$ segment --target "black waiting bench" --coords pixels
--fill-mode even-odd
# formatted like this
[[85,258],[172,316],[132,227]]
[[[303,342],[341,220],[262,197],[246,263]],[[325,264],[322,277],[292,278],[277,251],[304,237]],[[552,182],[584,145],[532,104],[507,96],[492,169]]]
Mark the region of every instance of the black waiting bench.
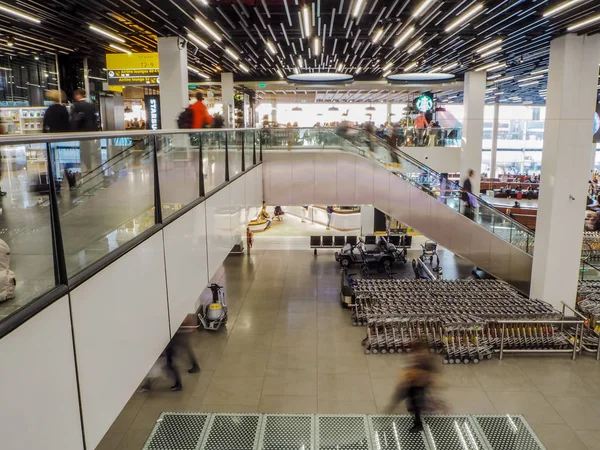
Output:
[[[358,242],[359,236],[310,236],[310,248],[314,248],[314,255],[317,255],[317,249],[322,248],[343,248],[345,244],[355,245]],[[389,242],[397,247],[405,247],[410,248],[412,243],[412,236],[404,235],[390,235],[389,237],[385,236]],[[365,236],[364,239],[365,244],[376,244],[379,236]]]

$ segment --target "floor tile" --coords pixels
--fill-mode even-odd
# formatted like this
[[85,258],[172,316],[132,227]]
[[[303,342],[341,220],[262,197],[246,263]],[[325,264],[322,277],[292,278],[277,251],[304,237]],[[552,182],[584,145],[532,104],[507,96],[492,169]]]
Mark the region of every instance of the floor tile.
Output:
[[524,416],[528,423],[533,423],[554,424],[559,423],[564,424],[564,421],[542,394],[538,392],[485,392],[493,405],[500,414],[519,414]]
[[262,413],[271,413],[275,414],[284,413],[293,413],[298,414],[305,413],[314,414],[317,409],[317,395],[311,395],[284,396],[274,395],[263,395],[260,400],[258,411]]
[[337,352],[322,352],[318,354],[318,373],[349,374],[368,374],[369,372],[366,356],[360,352]]
[[[600,431],[577,431],[575,433],[579,439],[586,446],[588,450],[600,450]],[[574,447],[568,447],[570,450]]]
[[273,348],[287,347],[288,348],[306,348],[314,350],[316,353],[317,345],[317,334],[312,329],[303,329],[292,328],[288,329],[277,329],[275,330],[272,344]]
[[372,401],[345,401],[333,400],[327,397],[323,398],[319,396],[318,401],[318,414],[378,414],[377,405]]
[[567,367],[553,366],[548,367],[546,366],[528,368],[522,369],[534,385],[545,395],[559,396],[564,395],[575,397],[586,397],[596,392],[573,371]]
[[317,352],[315,348],[299,348],[273,347],[271,350],[268,362],[268,368],[295,369],[317,369]]
[[258,406],[262,389],[264,379],[261,377],[214,377],[203,400],[203,405],[239,405]]
[[262,392],[262,396],[317,396],[317,376],[316,369],[311,370],[295,369],[275,369],[269,368],[264,379],[264,384]]
[[395,393],[400,383],[400,379],[398,376],[394,377],[375,377],[371,374],[371,383],[375,401],[377,406],[384,409],[395,403]]
[[237,334],[234,330],[229,338],[223,352],[224,356],[230,353],[263,352],[268,352],[271,348],[273,340],[274,329],[271,329],[261,334],[248,333],[239,331]]
[[492,361],[484,361],[477,366],[474,370],[475,377],[482,388],[486,391],[504,391],[508,392],[515,391],[537,391],[537,389],[520,367],[513,363],[507,363],[504,361]]
[[410,362],[408,355],[397,355],[366,355],[369,372],[372,377],[393,377],[398,380],[400,377],[403,369],[407,367]]
[[258,412],[258,405],[234,405],[206,404],[202,404],[198,412],[217,413],[254,413]]
[[215,377],[226,377],[238,374],[247,377],[263,377],[266,369],[269,358],[269,352],[258,352],[235,353],[228,353],[223,355],[215,371]]
[[531,427],[547,450],[592,450],[594,447],[587,447],[573,430],[564,424],[547,424],[531,423]]
[[600,420],[597,419],[600,417],[600,397],[589,395],[586,399],[564,396],[552,396],[546,395],[546,398],[567,424],[574,430],[588,430],[595,431],[600,430]]
[[325,399],[339,401],[351,401],[362,402],[367,401],[374,402],[373,391],[371,387],[371,381],[369,376],[365,374],[344,374],[318,373],[318,391],[319,399]]
[[444,405],[443,413],[454,414],[496,414],[497,412],[495,408],[486,394],[481,388],[455,388],[439,391],[439,398]]

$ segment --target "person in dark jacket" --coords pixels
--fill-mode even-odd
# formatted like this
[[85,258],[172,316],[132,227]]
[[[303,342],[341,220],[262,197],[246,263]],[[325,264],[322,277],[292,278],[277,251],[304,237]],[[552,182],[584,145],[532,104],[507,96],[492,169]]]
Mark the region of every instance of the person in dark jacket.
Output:
[[474,208],[472,190],[472,184],[471,180],[474,174],[474,170],[470,169],[469,168],[468,175],[463,184],[463,188],[461,198],[465,205],[464,210],[464,215],[474,221]]
[[55,90],[49,90],[46,95],[47,100],[54,102],[45,112],[43,123],[43,133],[51,133],[68,132],[70,129],[70,121],[68,109],[63,104],[66,100],[66,95],[63,91]]
[[71,129],[74,131],[97,131],[96,110],[95,105],[86,99],[86,91],[82,89],[77,89],[73,95],[75,101],[71,109]]

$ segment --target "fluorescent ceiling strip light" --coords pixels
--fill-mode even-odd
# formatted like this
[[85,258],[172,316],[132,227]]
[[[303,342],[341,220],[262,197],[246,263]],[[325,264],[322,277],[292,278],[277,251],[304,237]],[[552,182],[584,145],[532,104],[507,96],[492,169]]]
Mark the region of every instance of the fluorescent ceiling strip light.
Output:
[[419,40],[419,41],[415,43],[408,47],[407,52],[409,54],[413,53],[415,51],[422,45],[422,41]]
[[394,47],[397,47],[405,41],[406,41],[415,30],[414,27],[410,26],[412,27],[407,28],[403,34],[398,38],[394,44]]
[[195,73],[199,73],[199,70],[196,69],[190,66],[187,67],[189,71],[191,71]]
[[441,66],[438,66],[434,68],[429,70],[430,73],[434,73],[438,72],[443,69],[442,68]]
[[249,68],[243,64],[241,63],[240,62],[239,67],[246,72],[249,72]]
[[506,64],[501,64],[497,62],[494,62],[481,66],[475,69],[476,72],[480,71],[489,70],[494,70],[498,68],[506,66]]
[[389,69],[393,66],[393,62],[392,64],[391,62],[387,64],[381,69],[384,71],[388,70]]
[[414,12],[413,11],[412,17],[414,18],[418,18],[432,2],[434,0],[424,0]]
[[226,47],[225,50],[226,53],[232,58],[237,61],[238,59],[239,61],[239,56],[233,51],[230,48]]
[[123,48],[113,44],[110,44],[109,46],[114,49],[115,49],[124,53],[131,54],[132,52],[130,50],[126,49]]
[[299,69],[296,67],[295,66],[294,71],[297,75],[298,74],[300,73]]
[[514,76],[508,76],[506,77],[494,80],[495,83],[499,83],[504,81],[508,81],[514,79]]
[[343,63],[340,62],[337,67],[337,71],[340,72],[343,70]]
[[491,89],[487,89],[486,88],[485,93],[490,93],[496,90],[494,89],[496,88],[489,88]]
[[544,18],[549,17],[571,6],[581,2],[582,0],[571,0],[563,3],[559,5],[544,12],[543,15]]
[[442,68],[443,71],[448,71],[453,69],[459,66],[459,63],[457,62],[456,62],[449,64],[449,65]]
[[404,71],[406,72],[411,70],[417,67],[418,65],[418,63],[416,61],[404,67]]
[[476,49],[476,53],[478,53],[480,54],[486,51],[486,50],[496,46],[502,43],[503,40],[501,39],[497,39],[483,46]]
[[489,50],[485,52],[480,54],[480,57],[483,58],[499,52],[503,49],[502,48],[501,46]]
[[497,80],[495,79],[499,78],[503,76],[500,74],[495,74],[497,75],[493,75],[487,78],[488,81]]
[[[4,67],[0,67],[0,70],[8,71],[12,71],[12,69],[10,68]],[[91,76],[90,78],[92,78]]]
[[284,78],[283,72],[279,69],[276,70],[278,71],[276,71],[280,78]]
[[360,11],[364,0],[356,0],[355,6],[353,12],[353,16],[356,17],[357,17]]
[[195,18],[196,22],[208,33],[216,40],[219,41],[223,40],[221,39],[223,38],[210,27],[201,19],[199,18]]
[[518,80],[519,83],[533,80],[540,79],[544,77],[544,75],[538,75],[530,77],[529,77]]
[[444,31],[449,32],[456,28],[461,24],[467,20],[482,9],[483,9],[483,4],[479,3],[466,12],[461,16],[452,22]]
[[276,49],[273,44],[269,41],[267,41],[266,45],[268,49],[272,54],[276,54],[277,53]]
[[383,34],[383,30],[384,29],[380,28],[375,33],[372,39],[373,44],[374,43],[377,43],[381,38]]
[[303,57],[299,57],[297,60],[297,64],[299,68],[302,68],[303,63],[302,58]]
[[548,69],[543,69],[539,70],[531,72],[531,75],[534,75],[546,73],[550,70]]
[[[102,81],[107,81],[107,79],[105,78],[98,77],[92,76],[88,76],[89,79],[97,80]],[[1,67],[0,69],[2,69]],[[47,74],[46,76],[48,76]]]
[[319,55],[319,50],[320,42],[319,38],[315,37],[314,42],[314,52],[315,56]]
[[571,25],[567,27],[567,31],[574,31],[596,22],[600,20],[600,13],[599,15],[591,17],[587,19],[577,23]]
[[125,39],[122,38],[111,33],[96,27],[93,25],[89,25],[89,28],[97,33],[104,35],[108,37],[121,43],[125,43]]
[[311,27],[309,13],[309,7],[305,6],[302,11],[303,15],[305,30],[305,36],[306,38],[310,37],[311,33]]
[[209,45],[198,37],[192,33],[188,33],[187,35],[190,40],[196,44],[206,49],[208,49]]
[[539,81],[532,81],[534,82],[530,82],[523,84],[519,84],[519,87],[524,87],[533,85],[538,84],[539,84]]
[[391,74],[391,70],[389,70],[385,72],[381,75],[384,77],[384,78]]
[[7,7],[3,5],[0,5],[0,11],[3,11],[10,14],[32,22],[38,24],[40,24],[40,20],[32,16],[25,14],[21,12]]
[[358,67],[355,72],[356,76],[357,75],[361,72],[362,68],[360,67]]

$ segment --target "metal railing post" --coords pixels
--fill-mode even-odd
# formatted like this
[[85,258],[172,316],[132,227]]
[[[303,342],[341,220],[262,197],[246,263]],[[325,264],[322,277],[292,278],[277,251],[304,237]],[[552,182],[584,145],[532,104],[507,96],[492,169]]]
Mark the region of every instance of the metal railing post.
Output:
[[51,143],[46,143],[47,163],[47,175],[49,186],[50,215],[52,238],[55,280],[56,285],[62,284],[67,286],[68,282],[68,276],[60,221],[54,172],[53,161],[53,151]]
[[153,152],[154,174],[154,192],[155,214],[155,223],[158,224],[162,223],[162,206],[160,192],[159,174],[158,163],[158,136],[154,134],[153,141],[154,150]]
[[245,162],[245,131],[241,131],[240,133],[242,133],[242,141],[241,160],[241,171],[244,172],[246,171]]
[[202,133],[198,133],[199,141],[199,197],[206,197],[205,184],[204,176],[203,157],[203,144]]
[[253,165],[256,165],[257,161],[256,156],[256,130],[254,130],[253,133]]
[[573,347],[572,360],[574,360],[576,359],[577,351],[579,336],[579,328],[580,326],[578,322],[576,325],[576,329],[573,338]]
[[504,343],[505,329],[505,323],[502,323],[501,339],[500,348],[499,359],[502,360],[503,358]]
[[225,182],[230,182],[229,163],[228,142],[228,133],[229,132],[225,131]]
[[260,162],[264,161],[263,160],[263,140],[262,135],[261,137],[259,133],[260,140],[259,143],[259,150]]

